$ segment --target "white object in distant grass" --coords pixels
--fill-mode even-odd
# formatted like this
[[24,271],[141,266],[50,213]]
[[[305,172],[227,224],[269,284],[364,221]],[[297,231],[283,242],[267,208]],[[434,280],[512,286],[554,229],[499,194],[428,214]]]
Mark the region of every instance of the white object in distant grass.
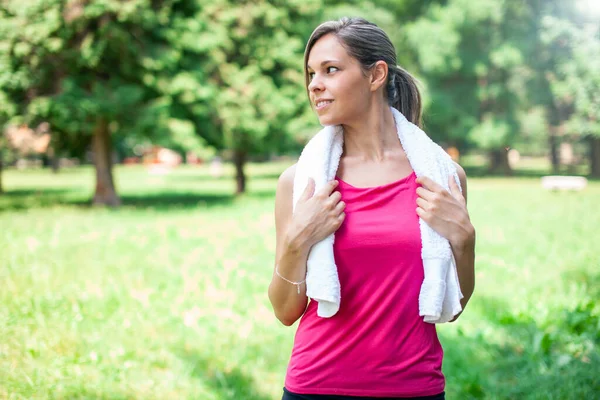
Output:
[[585,177],[575,176],[546,176],[542,178],[542,188],[549,190],[566,190],[579,191],[584,189],[587,185],[587,180]]

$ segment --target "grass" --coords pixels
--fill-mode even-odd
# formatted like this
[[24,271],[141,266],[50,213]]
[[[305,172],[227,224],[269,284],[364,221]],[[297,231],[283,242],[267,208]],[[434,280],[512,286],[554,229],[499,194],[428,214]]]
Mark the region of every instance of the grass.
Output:
[[[0,197],[0,399],[279,399],[295,330],[279,324],[273,316],[266,293],[272,271],[274,248],[273,202],[276,179],[286,164],[249,165],[249,194],[235,198],[231,168],[222,179],[213,178],[205,167],[183,167],[167,175],[151,175],[141,167],[120,167],[116,169],[117,185],[125,205],[118,210],[89,208],[94,172],[88,166],[55,174],[42,170],[4,171],[6,194]],[[445,352],[444,368],[448,399],[593,399],[600,391],[600,252],[596,249],[600,239],[600,182],[594,181],[581,193],[556,193],[543,191],[537,176],[511,179],[477,177],[469,180],[469,208],[477,233],[477,288],[467,310],[457,323],[437,327]]]

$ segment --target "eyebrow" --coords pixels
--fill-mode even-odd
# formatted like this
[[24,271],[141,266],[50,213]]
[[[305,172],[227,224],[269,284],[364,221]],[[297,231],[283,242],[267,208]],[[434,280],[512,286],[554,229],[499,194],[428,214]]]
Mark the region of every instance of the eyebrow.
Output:
[[[340,61],[338,60],[327,60],[323,61],[319,64],[322,66],[329,63],[337,63]],[[314,69],[309,65],[307,64],[307,69]]]

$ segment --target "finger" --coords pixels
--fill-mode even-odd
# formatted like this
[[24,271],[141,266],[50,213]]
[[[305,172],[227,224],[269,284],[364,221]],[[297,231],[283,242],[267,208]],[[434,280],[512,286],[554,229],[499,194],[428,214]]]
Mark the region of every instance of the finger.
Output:
[[338,182],[337,180],[333,180],[333,181],[328,182],[320,191],[319,193],[326,197],[329,197],[332,193],[334,189],[338,186]]
[[421,198],[417,198],[417,204],[421,209],[425,210],[429,210],[430,206],[429,202]]
[[455,179],[451,176],[449,179],[449,184],[450,192],[453,196],[454,198],[458,200],[459,200],[464,206],[465,200],[459,187]]
[[336,206],[334,210],[335,215],[339,215],[340,214],[344,211],[346,204],[345,202],[341,201],[336,205]]
[[417,178],[416,182],[420,184],[427,189],[433,192],[437,192],[441,193],[445,191],[445,189],[440,185],[428,177],[426,176],[422,176],[418,178]]
[[300,201],[305,201],[309,199],[314,195],[315,187],[315,182],[312,178],[308,178],[308,181],[306,186],[299,200]]
[[434,193],[422,187],[418,187],[416,190],[417,195],[422,198],[429,201],[433,200],[434,196]]
[[431,213],[420,207],[417,207],[416,212],[419,217],[425,222],[429,225],[430,225],[432,217]]
[[455,194],[460,194],[460,190],[453,176],[450,176],[449,179],[449,186],[451,194],[452,194],[455,196],[457,195]]
[[335,202],[336,205],[339,201],[340,201],[342,196],[340,192],[339,191],[335,191],[328,197]]
[[341,193],[338,191],[334,191],[329,197],[329,201],[331,205],[331,206],[335,207],[339,202],[341,199]]

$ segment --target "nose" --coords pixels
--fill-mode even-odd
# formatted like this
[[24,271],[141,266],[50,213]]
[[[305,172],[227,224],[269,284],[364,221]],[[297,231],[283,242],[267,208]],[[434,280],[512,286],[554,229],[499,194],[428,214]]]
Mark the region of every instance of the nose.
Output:
[[317,74],[315,74],[312,79],[309,83],[308,88],[309,92],[313,93],[316,92],[324,90],[324,87],[321,80],[318,78]]

